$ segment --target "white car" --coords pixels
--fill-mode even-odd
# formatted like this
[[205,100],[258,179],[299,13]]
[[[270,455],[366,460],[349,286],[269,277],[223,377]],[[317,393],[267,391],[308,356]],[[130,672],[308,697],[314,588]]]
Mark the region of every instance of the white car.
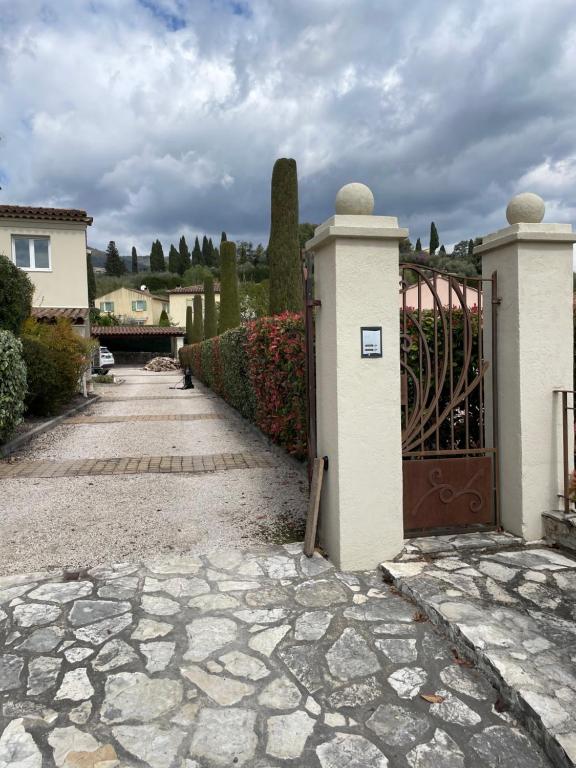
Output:
[[114,366],[115,362],[113,355],[108,349],[108,348],[100,346],[95,353],[93,363],[93,373],[104,375],[108,373],[108,370]]

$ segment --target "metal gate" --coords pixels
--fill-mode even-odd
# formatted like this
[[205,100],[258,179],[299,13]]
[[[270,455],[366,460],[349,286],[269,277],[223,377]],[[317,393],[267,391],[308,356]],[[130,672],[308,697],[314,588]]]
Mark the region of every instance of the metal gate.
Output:
[[305,342],[306,368],[307,410],[307,445],[308,467],[308,478],[310,483],[312,476],[313,461],[317,456],[316,396],[315,338],[314,313],[314,308],[320,305],[320,301],[314,298],[313,254],[309,253],[302,253],[303,271]]
[[455,276],[415,264],[402,264],[401,269],[400,354],[402,390],[402,435],[405,531],[408,536],[490,529],[498,526],[498,474],[496,398],[491,395],[497,392],[497,368],[485,360],[485,330],[492,349],[492,360],[496,359],[497,327],[497,273],[490,278]]

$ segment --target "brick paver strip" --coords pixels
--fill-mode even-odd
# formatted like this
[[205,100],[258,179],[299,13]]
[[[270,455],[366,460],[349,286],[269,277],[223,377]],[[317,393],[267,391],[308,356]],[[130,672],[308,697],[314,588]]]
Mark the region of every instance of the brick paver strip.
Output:
[[64,424],[72,425],[87,424],[98,424],[122,422],[145,422],[176,421],[197,421],[221,419],[225,419],[225,415],[214,413],[205,413],[203,414],[177,414],[155,415],[137,414],[139,415],[121,415],[85,416],[71,417],[65,420]]
[[181,396],[152,396],[130,397],[109,397],[106,395],[101,395],[100,403],[121,402],[128,402],[160,400],[173,400],[184,401],[190,397],[204,397],[207,399],[215,399],[215,396],[209,395],[205,395],[202,393],[199,392],[195,393],[191,393]]
[[246,453],[151,457],[130,457],[53,461],[46,460],[38,461],[0,462],[0,479],[40,478],[145,473],[179,473],[196,474],[235,469],[272,468],[276,466],[273,456],[260,453]]

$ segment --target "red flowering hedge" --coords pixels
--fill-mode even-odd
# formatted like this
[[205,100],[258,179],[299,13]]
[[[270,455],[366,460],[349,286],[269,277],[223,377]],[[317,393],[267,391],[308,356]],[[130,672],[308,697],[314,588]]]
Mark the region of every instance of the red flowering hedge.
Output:
[[226,332],[222,335],[198,344],[183,347],[180,351],[180,359],[183,366],[190,365],[194,375],[221,396],[274,441],[298,458],[306,457],[306,396],[305,373],[305,335],[303,317],[298,314],[287,313],[274,317],[262,318]]

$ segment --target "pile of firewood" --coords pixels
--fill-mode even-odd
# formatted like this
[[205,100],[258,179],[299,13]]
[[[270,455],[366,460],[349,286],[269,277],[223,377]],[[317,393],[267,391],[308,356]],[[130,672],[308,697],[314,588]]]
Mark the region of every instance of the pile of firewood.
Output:
[[144,370],[148,371],[159,372],[177,370],[181,369],[178,361],[168,357],[156,357],[144,366]]

